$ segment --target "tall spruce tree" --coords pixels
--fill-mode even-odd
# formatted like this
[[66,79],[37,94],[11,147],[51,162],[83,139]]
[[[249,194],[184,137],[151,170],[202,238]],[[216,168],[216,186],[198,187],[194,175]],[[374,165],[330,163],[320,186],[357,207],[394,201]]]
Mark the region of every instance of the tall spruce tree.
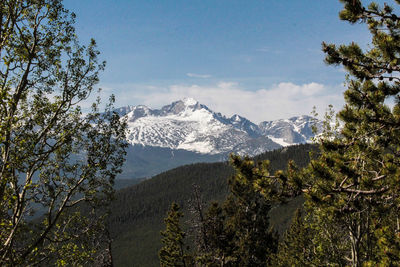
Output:
[[180,210],[179,205],[174,202],[171,206],[167,216],[164,220],[166,226],[166,230],[161,232],[162,237],[162,242],[164,245],[159,252],[160,266],[187,266],[186,261],[186,255],[184,251],[184,242],[185,234],[181,227],[180,222],[180,218],[183,217],[183,213]]
[[328,120],[326,132],[317,140],[320,145],[320,154],[315,157],[307,168],[301,171],[291,167],[286,174],[280,172],[273,178],[265,176],[255,184],[266,196],[272,197],[271,188],[278,188],[281,196],[288,196],[290,192],[304,192],[306,200],[305,209],[308,215],[312,219],[309,223],[314,232],[313,241],[316,246],[314,257],[323,265],[373,266],[382,263],[386,266],[396,266],[400,264],[399,255],[400,161],[400,64],[400,18],[387,3],[382,6],[372,2],[366,7],[358,0],[341,0],[345,7],[340,13],[340,18],[351,23],[366,23],[372,36],[372,41],[369,47],[365,50],[353,42],[348,45],[323,44],[327,64],[341,65],[348,71],[347,88],[345,92],[345,106],[337,115],[343,126],[338,135],[330,129]]
[[212,202],[205,214],[204,219],[201,224],[204,232],[203,241],[206,245],[197,249],[195,253],[195,261],[198,266],[231,266],[235,259],[232,255],[232,234],[229,234],[226,230],[226,217],[223,208],[216,202]]
[[227,266],[231,261],[232,247],[231,243],[232,235],[228,235],[226,231],[225,215],[221,206],[216,202],[211,203],[208,209],[205,211],[205,204],[202,200],[199,186],[194,185],[193,195],[189,203],[189,209],[192,215],[192,217],[189,223],[191,232],[192,232],[195,249],[194,253],[195,255],[194,260],[196,265],[205,266]]
[[271,208],[271,203],[264,198],[260,193],[255,190],[253,184],[260,176],[264,175],[268,167],[262,169],[253,161],[247,158],[242,159],[238,156],[231,156],[231,163],[237,173],[228,180],[230,190],[230,194],[224,204],[224,209],[226,216],[226,228],[227,234],[232,236],[232,250],[233,266],[265,266],[269,261],[271,255],[276,252],[277,242],[276,235],[271,229],[268,214]]
[[[228,179],[229,187],[229,194],[221,206],[217,203],[212,203],[207,211],[203,214],[201,200],[199,192],[195,190],[193,207],[194,207],[195,220],[191,222],[196,234],[194,240],[197,249],[193,252],[195,264],[202,266],[264,266],[271,262],[272,255],[276,253],[277,245],[277,236],[270,226],[268,214],[271,208],[271,204],[254,186],[254,182],[267,173],[268,162],[258,164],[246,157],[242,158],[232,155],[231,164],[235,170],[235,174]],[[170,264],[175,261],[182,262],[183,254],[182,232],[178,225],[178,215],[174,211],[177,206],[173,206],[166,220],[167,230],[162,233],[164,246],[159,255],[162,264]]]

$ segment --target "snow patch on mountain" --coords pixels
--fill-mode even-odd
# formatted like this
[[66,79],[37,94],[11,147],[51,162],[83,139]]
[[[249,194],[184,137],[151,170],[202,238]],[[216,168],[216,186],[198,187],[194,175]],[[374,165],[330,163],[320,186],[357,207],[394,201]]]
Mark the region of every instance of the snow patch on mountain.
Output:
[[270,136],[266,136],[274,142],[284,147],[287,146],[293,145],[290,143],[286,142],[284,138],[277,138],[273,136],[269,135]]
[[236,114],[228,118],[219,113],[214,112],[204,105],[192,98],[186,98],[165,106],[160,109],[151,109],[143,105],[122,107],[116,110],[127,119],[129,132],[127,141],[133,145],[138,144],[145,146],[150,146],[174,149],[181,149],[206,154],[235,153],[253,155],[284,146],[308,142],[313,135],[311,128],[313,121],[312,117],[306,116],[293,117],[289,119],[264,122],[257,125],[247,119]]

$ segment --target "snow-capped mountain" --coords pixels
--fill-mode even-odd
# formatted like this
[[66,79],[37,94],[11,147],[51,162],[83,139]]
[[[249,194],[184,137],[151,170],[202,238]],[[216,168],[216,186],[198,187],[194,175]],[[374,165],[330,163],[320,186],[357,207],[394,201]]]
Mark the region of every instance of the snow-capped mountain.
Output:
[[292,117],[292,118],[273,121],[267,121],[259,123],[259,128],[262,134],[268,137],[275,142],[283,146],[287,146],[297,144],[309,142],[314,135],[312,131],[312,127],[315,123],[319,129],[321,126],[321,122],[317,121],[313,118],[309,116],[304,115],[302,116]]
[[270,121],[263,122],[258,125],[238,115],[233,115],[230,119],[211,110],[206,106],[191,98],[186,98],[158,109],[152,109],[143,105],[123,107],[115,110],[121,115],[126,117],[129,129],[128,142],[133,145],[137,145],[183,150],[209,155],[226,154],[233,152],[252,156],[263,152],[285,146],[307,142],[313,135],[311,129],[313,119],[308,116],[300,116],[284,120]]

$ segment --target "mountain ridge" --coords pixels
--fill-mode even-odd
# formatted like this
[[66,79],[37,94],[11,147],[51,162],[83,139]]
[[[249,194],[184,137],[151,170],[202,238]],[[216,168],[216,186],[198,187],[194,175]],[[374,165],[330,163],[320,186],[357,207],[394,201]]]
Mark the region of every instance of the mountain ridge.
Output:
[[320,126],[320,122],[309,116],[304,115],[278,120],[261,122],[257,125],[246,118],[236,114],[229,118],[210,109],[192,98],[185,98],[164,106],[159,109],[152,109],[144,105],[132,106],[127,106],[116,109],[119,114],[127,119],[129,133],[127,140],[131,145],[137,145],[175,149],[181,149],[202,154],[210,155],[236,153],[242,155],[253,156],[257,154],[284,146],[306,143],[314,136],[311,129],[313,122]]

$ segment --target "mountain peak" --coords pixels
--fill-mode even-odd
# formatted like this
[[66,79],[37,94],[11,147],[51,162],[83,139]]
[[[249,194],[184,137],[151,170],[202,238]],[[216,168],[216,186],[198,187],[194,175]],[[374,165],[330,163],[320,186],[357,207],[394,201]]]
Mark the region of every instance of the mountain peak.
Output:
[[131,111],[127,113],[129,133],[128,142],[132,144],[139,144],[145,146],[161,147],[173,149],[180,149],[205,154],[215,154],[231,152],[254,155],[276,147],[307,142],[312,135],[310,118],[306,116],[300,116],[287,119],[261,123],[257,125],[245,118],[237,114],[229,118],[213,111],[193,98],[184,98],[158,109],[151,109],[142,105],[126,108],[121,111]]
[[242,117],[237,114],[235,114],[231,117],[231,121],[233,121],[238,122],[242,120]]
[[199,102],[193,98],[188,97],[186,98],[185,98],[181,101],[183,102],[185,106],[193,106],[198,104]]
[[191,98],[184,98],[186,99],[176,101],[169,105],[163,106],[160,111],[162,115],[174,114],[176,115],[184,113],[191,110],[192,111],[199,109],[201,106],[197,101]]

